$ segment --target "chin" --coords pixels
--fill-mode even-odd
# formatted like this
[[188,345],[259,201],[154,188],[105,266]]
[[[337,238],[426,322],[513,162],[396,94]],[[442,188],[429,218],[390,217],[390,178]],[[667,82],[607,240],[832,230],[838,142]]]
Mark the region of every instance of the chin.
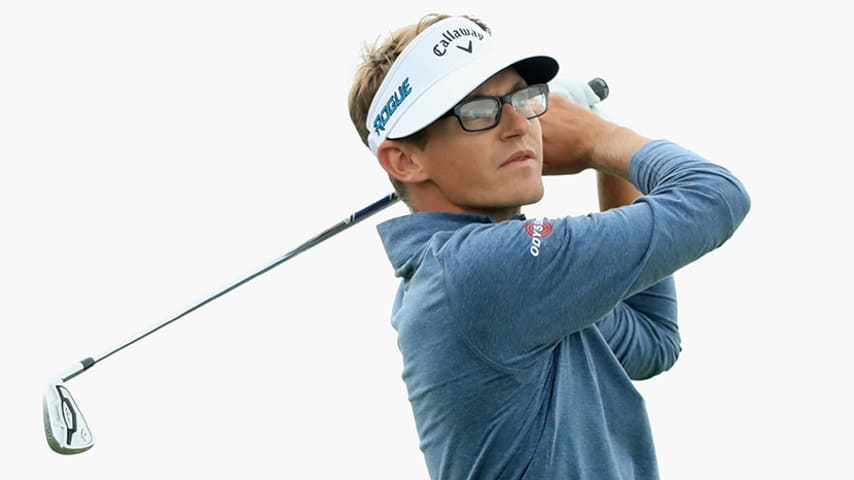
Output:
[[541,178],[537,178],[537,182],[529,186],[525,191],[524,197],[524,201],[519,205],[527,205],[539,202],[544,196],[544,186],[542,182]]
[[516,206],[523,206],[533,204],[538,202],[544,197],[544,189],[541,182],[535,186],[533,185],[527,188],[518,191],[507,199],[506,204]]
[[541,193],[537,195],[533,195],[524,200],[520,205],[524,206],[525,205],[529,205],[537,203],[543,198],[543,194],[541,191]]

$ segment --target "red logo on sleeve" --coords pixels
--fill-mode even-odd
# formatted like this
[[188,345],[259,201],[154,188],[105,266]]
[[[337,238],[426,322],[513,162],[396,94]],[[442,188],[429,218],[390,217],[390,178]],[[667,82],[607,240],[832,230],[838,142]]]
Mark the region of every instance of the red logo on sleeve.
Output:
[[536,257],[539,255],[542,244],[542,240],[549,236],[553,230],[553,226],[551,223],[544,221],[533,221],[535,222],[525,224],[525,231],[531,238],[531,242],[529,252],[532,256]]
[[551,234],[553,230],[553,226],[551,223],[543,221],[541,222],[538,221],[533,223],[529,223],[525,225],[525,230],[530,237],[534,238],[538,238],[543,239],[547,237]]

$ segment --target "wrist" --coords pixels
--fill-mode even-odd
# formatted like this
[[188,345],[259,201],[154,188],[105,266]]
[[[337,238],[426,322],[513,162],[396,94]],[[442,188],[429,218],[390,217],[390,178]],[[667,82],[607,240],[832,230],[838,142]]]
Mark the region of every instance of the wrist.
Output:
[[629,180],[629,166],[632,156],[642,147],[651,140],[640,135],[628,128],[609,123],[608,127],[603,128],[596,137],[590,158],[590,167],[602,173]]

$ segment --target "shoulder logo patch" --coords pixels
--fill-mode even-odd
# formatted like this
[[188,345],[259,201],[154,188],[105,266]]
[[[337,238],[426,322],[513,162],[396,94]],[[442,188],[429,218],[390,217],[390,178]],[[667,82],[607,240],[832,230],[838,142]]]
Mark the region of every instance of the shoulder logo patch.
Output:
[[553,230],[553,225],[546,221],[537,220],[531,223],[525,224],[525,231],[531,238],[531,242],[529,252],[532,256],[536,257],[539,255],[542,244],[542,240],[550,236]]
[[545,238],[549,236],[553,231],[553,227],[551,223],[543,221],[536,221],[533,223],[527,223],[525,226],[525,230],[530,237],[537,238]]

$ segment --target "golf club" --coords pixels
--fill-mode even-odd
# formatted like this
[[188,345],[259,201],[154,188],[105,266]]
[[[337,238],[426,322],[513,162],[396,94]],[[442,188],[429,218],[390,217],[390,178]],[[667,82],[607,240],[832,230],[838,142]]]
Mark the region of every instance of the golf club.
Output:
[[99,362],[209,303],[294,257],[397,202],[398,198],[394,192],[346,218],[260,269],[164,321],[148,329],[142,333],[96,357],[88,357],[82,360],[50,382],[44,394],[43,403],[43,415],[45,432],[49,446],[59,454],[74,454],[84,452],[93,446],[94,438],[79,408],[65,385],[67,381],[79,375]]
[[[351,215],[251,274],[182,311],[176,315],[151,327],[140,334],[108,350],[99,356],[85,358],[52,380],[44,393],[43,402],[43,416],[46,439],[51,449],[60,454],[75,454],[87,451],[94,445],[94,436],[65,383],[112,355],[144,338],[278,266],[290,259],[392,205],[400,199],[395,193],[391,193]],[[609,90],[606,82],[600,78],[595,78],[588,83],[601,101],[608,97]]]

